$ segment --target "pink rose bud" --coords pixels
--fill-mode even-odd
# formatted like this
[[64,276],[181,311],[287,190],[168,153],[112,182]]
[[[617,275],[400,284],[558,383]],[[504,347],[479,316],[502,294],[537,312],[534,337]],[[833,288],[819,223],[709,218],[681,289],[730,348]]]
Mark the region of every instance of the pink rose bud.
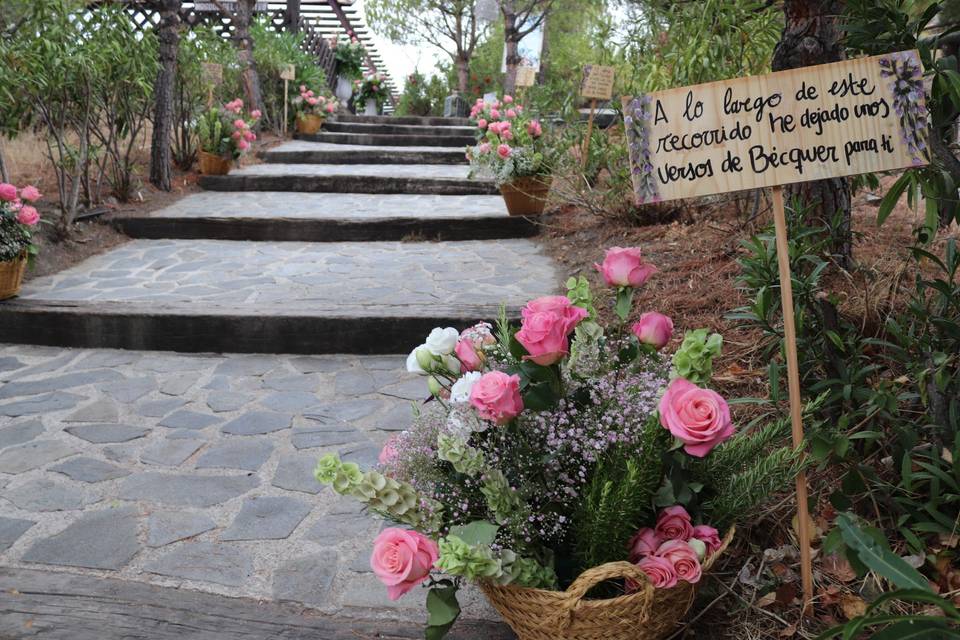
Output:
[[236,130],[232,132],[231,137],[235,140],[240,140],[243,136],[243,132],[239,130]]
[[38,189],[34,186],[28,185],[21,190],[21,195],[22,199],[31,202],[35,202],[41,198],[42,196]]
[[530,135],[534,137],[539,137],[542,133],[542,128],[540,122],[537,120],[532,120],[528,125],[527,130]]
[[569,353],[569,335],[580,321],[588,315],[587,310],[574,306],[566,296],[547,296],[530,301],[521,312],[522,320],[521,329],[514,335],[529,354],[528,359],[543,366],[548,366],[557,362]]
[[251,113],[251,117],[254,119],[258,119],[260,118],[262,114],[260,110],[253,110]]
[[719,536],[717,529],[707,525],[699,525],[693,528],[693,538],[702,541],[706,546],[706,555],[709,556],[717,552],[722,545],[722,541]]
[[439,557],[439,550],[435,542],[416,531],[390,527],[383,530],[375,539],[370,565],[377,578],[386,585],[389,599],[396,600],[427,579],[432,568]]
[[0,200],[10,202],[17,200],[18,194],[17,189],[14,185],[7,183],[0,183]]
[[675,378],[659,401],[660,424],[684,444],[684,450],[689,454],[696,457],[704,457],[716,446],[730,438],[734,432],[727,403],[721,396],[712,390],[700,388],[683,378]]
[[628,248],[612,247],[607,250],[602,265],[594,264],[595,268],[602,273],[608,286],[626,287],[624,286],[637,287],[641,286],[658,270],[653,266],[643,262],[640,249],[636,247]]
[[483,359],[481,355],[474,346],[470,340],[461,338],[458,342],[455,348],[455,353],[461,364],[462,371],[479,371],[482,367],[483,363]]
[[642,314],[638,322],[632,325],[631,330],[641,343],[648,344],[659,350],[668,344],[672,336],[674,326],[671,318],[663,314],[656,312],[647,312]]
[[302,93],[304,93],[307,89],[305,85],[300,85],[299,87],[299,91]]
[[506,117],[511,119],[516,117],[517,116],[517,112],[513,109],[508,109],[506,113]]
[[497,149],[497,152],[500,157],[505,159],[510,156],[511,150],[510,146],[506,144],[500,144]]
[[247,142],[251,142],[255,140],[256,136],[252,131],[248,130],[243,133],[243,139],[247,141]]
[[493,108],[490,113],[491,117],[495,119],[499,119],[500,117],[500,113],[498,109],[497,108]]
[[682,540],[668,540],[656,551],[655,556],[667,560],[671,563],[678,578],[692,584],[700,581],[702,570],[697,553],[688,543]]
[[662,537],[653,529],[646,527],[640,529],[631,539],[629,543],[629,557],[630,561],[635,563],[644,557],[653,554],[663,541]]
[[305,94],[309,97],[314,97],[315,95],[315,94],[312,90],[308,90]]
[[235,128],[241,129],[246,128],[246,124],[244,120],[240,119],[236,119],[233,124]]
[[523,403],[520,393],[520,379],[518,375],[511,375],[498,371],[493,371],[485,374],[475,382],[471,389],[469,401],[481,418],[492,421],[500,426],[509,422],[523,411]]
[[38,211],[33,206],[25,205],[20,207],[17,213],[17,221],[28,226],[34,226],[39,222],[40,218]]
[[658,516],[655,528],[656,533],[664,540],[678,540],[688,541],[693,535],[693,528],[690,516],[683,506],[677,505],[662,510]]
[[486,119],[479,119],[477,123],[478,128],[482,130],[486,128],[488,124]]
[[307,97],[307,101],[311,106],[315,106],[318,102],[317,99],[313,97],[309,97],[308,99]]
[[325,110],[330,114],[334,113],[335,109],[335,104],[331,102],[326,105]]
[[517,105],[515,108],[518,113],[522,113],[524,109],[525,108],[521,105]]
[[479,151],[481,154],[485,154],[490,152],[491,150],[491,144],[486,142],[479,144]]
[[240,139],[237,143],[237,148],[242,151],[246,151],[250,147],[250,143],[245,140]]
[[511,95],[504,95],[503,100],[504,104],[509,104],[513,103],[514,99]]
[[[673,563],[669,559],[651,555],[643,558],[636,562],[637,567],[645,573],[652,586],[659,589],[667,589],[676,586],[678,579],[678,575]],[[628,593],[638,591],[640,587],[634,580],[628,580],[626,586]]]
[[514,136],[513,137],[513,133],[510,130],[506,130],[501,132],[501,137],[506,140],[512,140]]

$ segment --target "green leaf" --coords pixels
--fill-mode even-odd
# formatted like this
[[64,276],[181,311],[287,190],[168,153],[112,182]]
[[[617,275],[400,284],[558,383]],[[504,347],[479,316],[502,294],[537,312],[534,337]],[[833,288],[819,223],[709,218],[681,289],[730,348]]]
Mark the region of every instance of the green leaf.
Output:
[[620,287],[618,290],[615,311],[620,320],[624,322],[626,321],[631,311],[634,291],[631,287]]
[[929,590],[928,581],[915,569],[882,545],[873,537],[864,532],[856,523],[851,515],[846,513],[838,516],[837,521],[845,544],[856,553],[861,562],[869,568],[888,580],[898,587],[925,590]]
[[426,606],[429,615],[425,635],[425,640],[440,640],[445,637],[461,612],[456,596],[458,589],[456,585],[444,587],[433,587],[428,593],[426,600]]
[[872,640],[941,640],[951,637],[960,637],[957,631],[951,630],[943,620],[916,619],[908,618],[883,629],[872,636]]
[[909,184],[910,180],[909,174],[905,173],[893,184],[883,198],[878,209],[877,224],[882,225],[890,214]]
[[478,520],[465,525],[451,527],[450,534],[457,536],[467,544],[471,546],[492,544],[499,529],[499,526],[483,521]]

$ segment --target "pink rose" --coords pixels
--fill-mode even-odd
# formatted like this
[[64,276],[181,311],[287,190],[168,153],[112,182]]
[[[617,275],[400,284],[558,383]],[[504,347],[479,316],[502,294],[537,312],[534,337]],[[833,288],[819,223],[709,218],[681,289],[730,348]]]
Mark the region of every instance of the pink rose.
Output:
[[548,366],[557,362],[569,353],[569,335],[580,321],[589,314],[584,309],[574,306],[566,296],[547,296],[529,302],[522,311],[522,327],[516,334],[517,339],[529,353],[529,359],[543,366]]
[[0,183],[0,200],[10,202],[17,200],[17,189],[14,185],[7,183]]
[[302,93],[304,93],[307,89],[305,85],[300,85],[299,87],[299,91]]
[[665,540],[677,540],[688,541],[693,535],[693,528],[690,516],[682,506],[676,505],[662,510],[658,516],[655,528],[656,533]]
[[244,131],[242,136],[245,141],[251,142],[255,140],[256,138],[256,134],[249,130],[245,131]]
[[706,547],[706,555],[709,556],[719,550],[722,545],[718,530],[708,525],[699,525],[693,528],[693,538],[697,539],[704,543]]
[[669,540],[659,547],[655,554],[656,557],[663,558],[671,563],[678,578],[692,584],[700,580],[702,573],[701,566],[696,551],[686,542],[682,540]]
[[508,129],[501,132],[501,137],[506,140],[512,140],[513,138],[513,133]]
[[484,142],[479,145],[479,152],[482,154],[490,153],[491,147],[490,143]]
[[455,350],[455,354],[461,363],[463,371],[479,371],[483,364],[483,357],[479,354],[477,350],[470,340],[461,338],[457,343]]
[[629,543],[629,557],[630,561],[635,563],[645,556],[653,554],[663,541],[662,537],[653,529],[646,527],[640,529],[631,539]]
[[237,148],[242,151],[246,151],[250,147],[250,143],[245,140],[241,139],[235,144],[237,144]]
[[721,396],[712,390],[700,388],[682,377],[673,380],[660,400],[659,411],[661,425],[669,430],[673,435],[684,443],[684,450],[689,454],[696,457],[704,457],[716,446],[731,437],[734,432],[727,403]]
[[39,221],[40,217],[38,212],[33,206],[24,205],[17,211],[17,220],[22,224],[29,226],[35,226]]
[[542,133],[542,128],[540,122],[537,120],[533,120],[528,124],[527,128],[528,134],[534,137],[539,137]]
[[518,104],[515,108],[518,113],[522,113],[524,109],[523,106],[519,105]]
[[243,129],[246,128],[246,124],[244,120],[240,119],[236,119],[233,124],[235,128],[239,129]]
[[642,314],[638,322],[632,325],[632,331],[641,343],[649,344],[659,350],[663,348],[670,340],[672,336],[674,326],[671,318],[663,314],[656,312],[647,312]]
[[38,189],[34,186],[28,185],[21,190],[21,195],[22,199],[31,202],[35,202],[41,198],[42,196]]
[[253,110],[250,115],[254,119],[258,119],[260,118],[262,114],[260,110]]
[[608,286],[623,286],[638,287],[643,285],[658,269],[643,262],[640,249],[636,247],[628,248],[612,247],[607,250],[602,265],[594,264],[595,268],[602,273]]
[[517,112],[513,109],[508,109],[506,113],[507,118],[514,118],[517,116]]
[[332,101],[326,105],[325,110],[330,114],[334,113],[335,109],[335,105]]
[[513,103],[514,99],[511,95],[504,95],[503,100],[504,104],[509,104]]
[[318,100],[317,99],[312,97],[308,97],[306,101],[307,101],[309,105],[314,106],[318,104]]
[[431,569],[439,557],[439,551],[435,542],[416,531],[393,528],[387,528],[382,531],[375,540],[370,562],[371,568],[379,580],[387,586],[388,597],[392,600],[396,600],[427,579]]
[[488,124],[486,119],[479,119],[477,123],[478,128],[482,130],[486,128]]
[[314,97],[315,95],[315,94],[312,90],[308,90],[306,93],[307,97]]
[[240,140],[243,136],[243,132],[239,131],[240,130],[235,130],[231,135],[231,137],[235,140]]
[[497,149],[497,152],[500,157],[506,159],[511,154],[511,149],[509,145],[505,144],[500,144]]
[[521,312],[521,318],[525,319],[529,315],[540,312],[552,312],[563,316],[566,324],[566,332],[568,333],[572,331],[580,321],[587,317],[588,313],[585,309],[573,305],[567,296],[556,295],[558,296],[546,296],[535,299],[528,302]]
[[499,119],[500,117],[500,113],[498,109],[494,108],[492,108],[490,114],[493,119]]
[[481,418],[492,421],[499,425],[506,424],[523,411],[523,403],[520,393],[520,379],[518,375],[511,375],[498,371],[493,371],[485,374],[475,382],[471,390],[469,399],[471,404],[477,411]]
[[395,435],[389,438],[384,445],[378,457],[378,460],[381,465],[388,465],[396,461],[398,454],[396,447],[397,436]]
[[[656,556],[647,556],[636,562],[637,567],[643,571],[647,576],[652,586],[656,588],[671,588],[677,585],[678,579],[678,574],[672,562],[668,559]],[[628,580],[626,585],[628,594],[639,590],[639,586],[633,580]]]

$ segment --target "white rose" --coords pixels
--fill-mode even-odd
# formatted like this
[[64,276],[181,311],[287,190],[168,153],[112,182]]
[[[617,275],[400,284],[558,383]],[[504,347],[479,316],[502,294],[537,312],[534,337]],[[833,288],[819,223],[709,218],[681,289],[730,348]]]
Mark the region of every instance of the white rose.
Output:
[[438,356],[447,355],[453,353],[459,338],[459,333],[456,329],[449,327],[442,329],[438,327],[433,329],[425,341],[425,345],[431,353]]
[[476,381],[480,379],[482,375],[480,372],[469,372],[455,382],[451,389],[451,393],[450,400],[455,403],[465,403],[469,401],[471,390]]
[[454,374],[459,374],[461,370],[461,364],[459,360],[453,355],[446,355],[442,357],[442,359],[444,365],[448,371]]
[[413,373],[419,375],[427,375],[427,371],[422,368],[418,360],[417,354],[419,350],[423,348],[423,344],[412,351],[407,358],[406,363],[406,369],[409,373]]

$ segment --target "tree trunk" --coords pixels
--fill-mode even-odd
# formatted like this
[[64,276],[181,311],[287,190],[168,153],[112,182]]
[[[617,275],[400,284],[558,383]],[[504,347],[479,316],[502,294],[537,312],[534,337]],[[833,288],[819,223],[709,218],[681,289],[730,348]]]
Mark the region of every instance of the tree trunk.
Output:
[[299,31],[300,10],[301,0],[287,0],[286,5],[286,21],[288,30],[295,33]]
[[[776,71],[839,61],[846,58],[841,39],[840,22],[844,12],[844,0],[784,0],[785,26],[773,55],[772,68]],[[787,185],[785,189],[787,198],[799,197],[803,204],[813,206],[807,214],[826,225],[840,215],[841,221],[832,241],[832,251],[842,266],[848,267],[852,259],[851,206],[851,193],[848,178],[833,178],[823,180]]]
[[466,58],[458,57],[454,61],[457,72],[458,86],[458,93],[465,98],[468,92],[469,74],[469,62]]
[[517,68],[520,62],[520,57],[518,52],[519,36],[516,23],[516,15],[504,9],[503,13],[504,19],[504,38],[506,71],[504,81],[504,94],[510,94],[514,93],[516,80]]
[[173,129],[174,107],[174,89],[176,82],[176,68],[179,39],[179,11],[182,0],[163,0],[160,9],[161,18],[158,31],[160,66],[155,87],[154,119],[151,145],[150,182],[160,190],[171,191],[171,137]]
[[250,34],[250,28],[255,4],[255,0],[238,0],[234,17],[234,30],[233,37],[236,42],[238,50],[238,60],[242,69],[242,81],[248,105],[251,110],[258,110],[265,115],[260,82],[255,63],[253,53],[254,44]]
[[540,59],[540,67],[537,76],[537,83],[541,85],[545,84],[546,80],[548,63],[549,43],[549,35],[548,28],[549,14],[543,18],[541,29],[542,29],[542,43]]
[[4,157],[3,146],[4,145],[0,144],[0,181],[5,182],[9,182],[10,180]]

